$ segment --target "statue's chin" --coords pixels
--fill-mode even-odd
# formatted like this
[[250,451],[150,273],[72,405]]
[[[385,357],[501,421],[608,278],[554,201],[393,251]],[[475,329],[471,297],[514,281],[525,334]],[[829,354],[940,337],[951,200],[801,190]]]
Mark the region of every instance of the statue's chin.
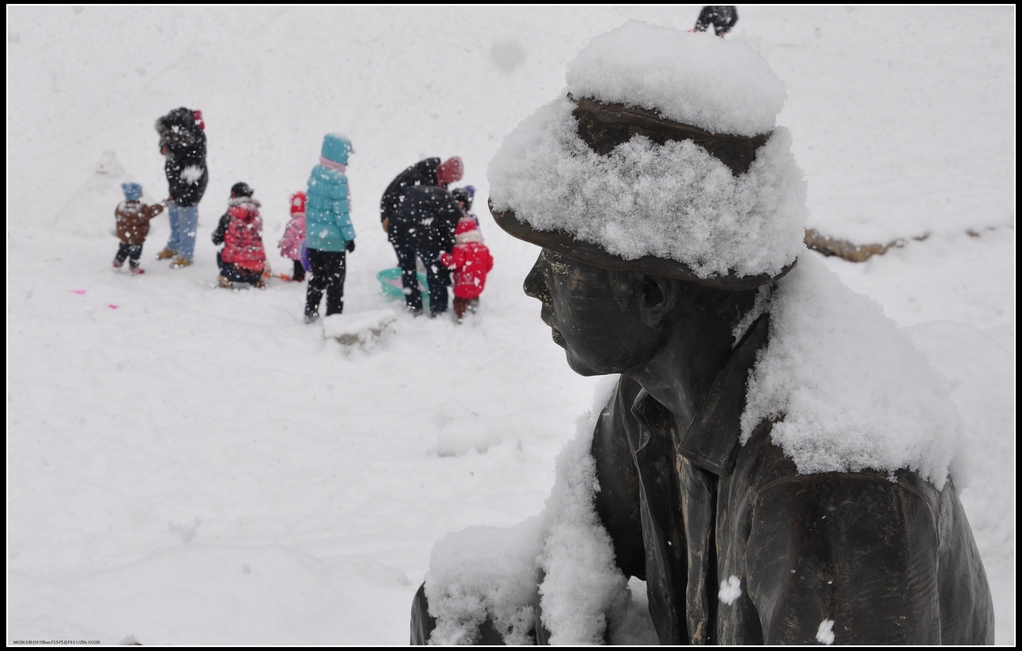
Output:
[[580,360],[574,357],[570,351],[566,349],[566,360],[570,368],[576,373],[582,376],[587,377],[602,375],[608,374],[605,372],[594,369]]

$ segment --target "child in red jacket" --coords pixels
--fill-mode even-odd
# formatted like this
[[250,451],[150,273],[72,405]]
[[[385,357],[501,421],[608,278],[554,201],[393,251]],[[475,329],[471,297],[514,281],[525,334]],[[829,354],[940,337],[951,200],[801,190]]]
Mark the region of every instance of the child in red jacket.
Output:
[[441,263],[453,272],[454,292],[453,308],[457,321],[461,323],[466,311],[474,312],[478,309],[479,297],[485,286],[486,277],[493,265],[493,259],[488,249],[482,242],[482,238],[475,220],[471,217],[465,216],[458,222],[455,232],[455,245],[450,253],[443,253],[440,258]]
[[220,271],[218,282],[220,287],[232,288],[235,282],[248,283],[255,287],[262,288],[266,286],[263,277],[266,264],[266,256],[261,236],[262,226],[262,219],[259,212],[260,202],[252,197],[254,191],[245,183],[238,183],[232,186],[228,211],[222,216],[218,226],[212,237],[214,244],[223,244],[224,248],[217,254],[217,260]]

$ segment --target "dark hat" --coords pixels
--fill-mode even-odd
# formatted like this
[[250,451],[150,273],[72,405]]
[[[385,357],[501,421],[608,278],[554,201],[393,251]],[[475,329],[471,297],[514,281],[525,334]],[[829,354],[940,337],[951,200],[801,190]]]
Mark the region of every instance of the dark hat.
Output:
[[474,192],[470,191],[471,186],[463,188],[459,187],[451,190],[451,194],[455,197],[456,200],[463,204],[465,210],[470,210],[472,206]]
[[239,182],[232,186],[231,191],[231,198],[244,197],[252,197],[254,190],[247,183]]

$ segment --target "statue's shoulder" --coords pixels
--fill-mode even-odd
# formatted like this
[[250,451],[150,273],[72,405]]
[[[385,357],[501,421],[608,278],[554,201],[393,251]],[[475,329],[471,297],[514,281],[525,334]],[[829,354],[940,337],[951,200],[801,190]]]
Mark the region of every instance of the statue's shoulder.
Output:
[[802,469],[771,438],[772,422],[764,421],[754,431],[739,452],[729,475],[721,480],[736,485],[737,490],[750,493],[745,499],[759,499],[768,494],[775,493],[792,494],[806,492],[820,495],[836,491],[852,496],[872,491],[903,495],[902,499],[922,502],[928,510],[938,513],[944,500],[948,498],[957,499],[955,487],[951,481],[943,482],[939,488],[912,469],[905,468],[894,471],[865,468],[840,472],[813,472]]

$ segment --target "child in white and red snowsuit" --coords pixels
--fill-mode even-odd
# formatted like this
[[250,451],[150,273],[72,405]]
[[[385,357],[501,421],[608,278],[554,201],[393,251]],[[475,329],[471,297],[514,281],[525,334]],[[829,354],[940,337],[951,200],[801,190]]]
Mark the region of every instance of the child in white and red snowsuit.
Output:
[[145,240],[150,230],[150,221],[163,211],[164,206],[160,204],[147,205],[141,202],[142,188],[138,183],[123,183],[121,187],[126,199],[119,203],[115,211],[117,235],[121,242],[112,264],[114,269],[120,269],[127,258],[129,262],[130,272],[135,275],[143,274],[144,270],[139,266],[139,260]]
[[291,196],[291,218],[285,228],[284,234],[278,245],[282,257],[292,260],[294,272],[291,280],[300,282],[304,280],[305,274],[305,269],[303,265],[301,252],[303,243],[306,238],[306,221],[305,208],[307,197],[306,192],[297,192]]
[[222,216],[217,229],[212,236],[214,244],[223,244],[224,248],[217,254],[217,260],[220,271],[218,282],[221,287],[228,288],[232,287],[234,282],[248,283],[260,288],[266,287],[262,277],[266,266],[266,256],[261,236],[262,220],[259,211],[260,203],[251,196],[254,192],[246,183],[237,183],[232,188],[228,211]]
[[453,271],[454,297],[453,305],[456,319],[460,324],[466,311],[474,312],[478,309],[479,297],[485,287],[486,276],[493,266],[493,259],[488,249],[482,242],[481,234],[473,217],[464,217],[458,223],[455,230],[455,245],[450,253],[443,253],[440,258],[441,264]]

